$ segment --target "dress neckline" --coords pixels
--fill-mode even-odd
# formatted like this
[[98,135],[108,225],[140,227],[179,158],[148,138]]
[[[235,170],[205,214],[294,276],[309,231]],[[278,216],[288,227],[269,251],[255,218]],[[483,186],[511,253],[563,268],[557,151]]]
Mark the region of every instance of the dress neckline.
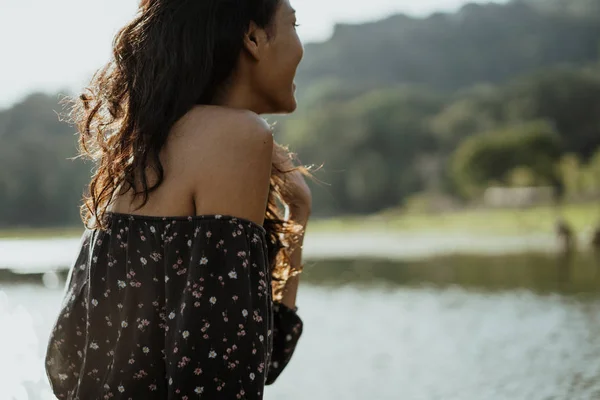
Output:
[[104,215],[109,218],[117,218],[133,220],[159,222],[167,221],[186,222],[196,222],[194,223],[205,221],[236,221],[253,227],[261,231],[266,234],[266,231],[264,227],[251,220],[230,215],[212,214],[185,216],[156,216],[115,212],[107,211]]

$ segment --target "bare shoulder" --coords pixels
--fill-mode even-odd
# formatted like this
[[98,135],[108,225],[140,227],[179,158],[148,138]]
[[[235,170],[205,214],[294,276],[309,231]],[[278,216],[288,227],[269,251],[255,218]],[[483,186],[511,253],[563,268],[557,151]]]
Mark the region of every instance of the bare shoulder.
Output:
[[177,124],[172,132],[171,146],[177,153],[177,163],[185,167],[177,169],[183,173],[180,179],[189,185],[197,215],[230,215],[251,220],[262,225],[265,212],[270,180],[273,146],[273,138],[271,128],[263,118],[249,111],[227,109],[216,107],[200,107],[191,111]]
[[252,112],[244,110],[228,109],[220,107],[198,106],[193,109],[176,124],[172,136],[179,145],[196,150],[196,147],[206,145],[208,141],[213,146],[226,146],[231,149],[231,145],[242,150],[248,145],[268,146],[272,140],[272,131],[270,126],[263,118]]

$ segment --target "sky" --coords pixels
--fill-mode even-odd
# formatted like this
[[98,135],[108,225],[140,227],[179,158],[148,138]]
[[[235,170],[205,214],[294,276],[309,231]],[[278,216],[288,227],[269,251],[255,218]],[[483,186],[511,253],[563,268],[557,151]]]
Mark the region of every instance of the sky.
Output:
[[[0,0],[0,109],[9,107],[33,91],[55,92],[60,91],[77,91],[87,83],[92,74],[109,59],[113,35],[136,13],[138,0]],[[467,0],[290,0],[297,13],[300,37],[304,42],[321,41],[328,38],[336,22],[355,23],[376,20],[400,12],[416,16],[423,16],[435,11],[454,11]]]

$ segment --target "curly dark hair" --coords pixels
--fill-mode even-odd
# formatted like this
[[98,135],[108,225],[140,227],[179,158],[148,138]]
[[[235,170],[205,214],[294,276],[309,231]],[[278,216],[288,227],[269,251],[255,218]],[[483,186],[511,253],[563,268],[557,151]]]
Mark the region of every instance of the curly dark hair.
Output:
[[[71,115],[80,133],[80,155],[93,160],[96,166],[81,208],[82,219],[87,227],[105,229],[105,214],[115,195],[124,188],[133,191],[134,198],[143,198],[140,208],[147,203],[149,195],[163,182],[164,173],[159,154],[173,125],[196,105],[210,105],[231,76],[243,47],[243,38],[252,21],[268,31],[281,0],[143,0],[135,18],[118,32],[113,43],[113,55],[110,61],[94,75],[90,84],[74,103]],[[285,173],[299,169],[308,175],[306,168],[274,164],[264,225],[268,233],[275,298],[280,298],[285,281],[295,272],[290,268],[288,250],[299,233],[300,226],[283,218],[282,208],[285,204],[281,195],[285,185]],[[157,179],[149,186],[148,168],[152,168]],[[278,151],[288,151],[280,146]]]

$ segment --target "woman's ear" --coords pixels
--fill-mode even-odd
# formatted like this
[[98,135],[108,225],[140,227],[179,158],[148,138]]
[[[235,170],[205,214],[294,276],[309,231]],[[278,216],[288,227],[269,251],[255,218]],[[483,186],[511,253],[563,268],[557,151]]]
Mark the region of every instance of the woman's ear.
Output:
[[251,22],[249,28],[244,37],[244,46],[249,55],[257,61],[260,61],[266,44],[267,44],[267,36],[266,31],[258,26],[255,22]]

